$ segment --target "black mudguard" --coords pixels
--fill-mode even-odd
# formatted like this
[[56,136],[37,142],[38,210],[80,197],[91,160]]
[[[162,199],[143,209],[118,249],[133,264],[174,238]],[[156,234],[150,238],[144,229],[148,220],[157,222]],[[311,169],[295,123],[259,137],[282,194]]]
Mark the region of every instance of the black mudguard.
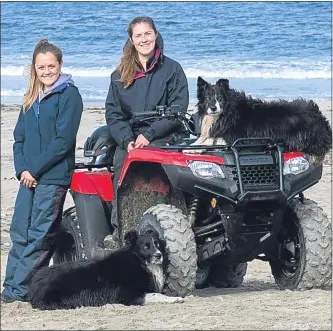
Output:
[[104,248],[104,243],[103,245],[104,238],[112,232],[112,227],[110,221],[111,206],[106,205],[97,194],[84,194],[76,192],[72,192],[72,194],[76,208],[77,216],[82,236],[83,242],[87,255],[88,260],[89,259],[99,253],[97,251]]

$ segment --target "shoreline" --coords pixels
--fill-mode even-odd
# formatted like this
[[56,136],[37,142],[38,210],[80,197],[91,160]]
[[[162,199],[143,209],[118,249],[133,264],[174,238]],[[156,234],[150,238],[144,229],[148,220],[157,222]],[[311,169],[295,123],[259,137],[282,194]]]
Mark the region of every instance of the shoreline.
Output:
[[[284,99],[291,100],[301,97],[308,100],[323,100],[328,101],[332,99],[330,79],[326,78],[306,78],[302,79],[288,78],[258,78],[245,77],[241,78],[225,77],[226,75],[215,77],[206,76],[202,73],[202,77],[211,84],[215,84],[218,79],[224,77],[229,79],[230,86],[239,91],[244,91],[247,95],[264,100]],[[90,105],[101,104],[103,105],[106,100],[110,76],[104,77],[84,77],[73,75],[75,83],[81,94],[84,104]],[[1,103],[8,104],[20,104],[23,100],[23,96],[27,87],[27,82],[24,81],[23,77],[2,75],[1,98]],[[195,104],[197,101],[197,78],[200,72],[194,75],[187,76],[189,93],[190,104]]]
[[[321,111],[326,112],[326,111],[331,112],[332,110],[332,100],[325,100],[321,99],[315,100],[313,99],[314,102],[317,103]],[[105,105],[100,103],[84,103],[83,106],[84,110],[105,110]],[[13,103],[15,104],[7,103],[1,103],[1,110],[6,111],[14,111],[21,107],[21,104]],[[191,103],[190,103],[188,107],[188,110],[192,110],[195,108],[195,104]],[[269,99],[263,99],[261,100],[268,101],[272,101]]]

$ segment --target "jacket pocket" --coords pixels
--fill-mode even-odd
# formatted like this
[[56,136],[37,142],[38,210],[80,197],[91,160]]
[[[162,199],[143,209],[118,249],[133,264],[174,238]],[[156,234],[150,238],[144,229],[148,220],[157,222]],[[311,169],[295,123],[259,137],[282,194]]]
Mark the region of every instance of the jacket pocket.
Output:
[[70,170],[69,165],[66,157],[64,160],[66,171],[67,169],[67,172]]
[[57,181],[61,180],[65,180],[69,175],[69,171],[67,163],[65,159],[63,159],[58,163],[56,164],[45,173],[43,174],[42,179],[53,180],[57,180]]

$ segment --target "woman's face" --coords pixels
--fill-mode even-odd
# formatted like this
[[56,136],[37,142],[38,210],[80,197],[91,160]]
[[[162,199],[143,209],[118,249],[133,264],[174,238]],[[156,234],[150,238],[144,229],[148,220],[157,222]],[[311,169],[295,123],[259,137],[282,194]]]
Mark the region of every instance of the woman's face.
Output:
[[156,40],[157,36],[154,31],[153,28],[147,23],[143,22],[141,23],[136,24],[133,26],[132,35],[132,42],[139,55],[146,57],[149,57],[153,55],[155,48]]
[[35,68],[37,75],[38,79],[44,84],[44,89],[47,89],[51,87],[58,79],[60,74],[61,66],[56,57],[53,53],[49,52],[45,52],[47,53],[39,53],[36,57],[35,64]]

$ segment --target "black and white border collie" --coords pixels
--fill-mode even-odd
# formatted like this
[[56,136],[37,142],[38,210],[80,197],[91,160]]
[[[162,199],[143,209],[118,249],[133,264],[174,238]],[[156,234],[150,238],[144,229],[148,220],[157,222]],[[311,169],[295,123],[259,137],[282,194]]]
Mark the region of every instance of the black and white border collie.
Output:
[[[225,79],[219,79],[214,86],[198,76],[197,86],[198,90],[198,116],[202,117],[201,135],[193,145],[213,145],[232,144],[237,138],[266,137],[285,144],[284,151],[299,151],[311,155],[315,161],[322,161],[325,155],[332,147],[332,130],[328,121],[321,112],[317,104],[311,100],[307,101],[301,98],[290,101],[282,100],[265,101],[248,96],[242,91],[237,91],[229,87],[229,81]],[[209,110],[216,101],[219,105],[219,111],[217,116],[213,116]],[[202,152],[202,150],[191,150],[190,153]]]
[[29,285],[28,300],[34,308],[45,310],[62,309],[72,309],[84,306],[100,306],[112,303],[118,303],[126,305],[141,305],[150,301],[155,302],[178,302],[183,300],[179,298],[167,297],[161,294],[165,281],[164,271],[162,266],[163,256],[159,248],[159,242],[154,232],[139,234],[134,230],[130,230],[124,237],[125,245],[102,259],[97,260],[79,261],[68,262],[39,269],[33,275]]
[[[192,145],[212,145],[223,144],[225,143],[223,139],[219,139],[218,141],[211,139],[210,140],[209,131],[212,125],[217,119],[223,109],[223,100],[218,93],[217,85],[214,85],[207,82],[201,77],[199,75],[197,82],[197,96],[198,100],[197,107],[198,111],[193,115],[194,121],[196,124],[196,130],[199,137]],[[229,85],[229,81],[226,79],[222,79],[221,83]],[[193,151],[193,153],[197,153],[202,150]],[[188,149],[186,152],[192,153],[192,150],[188,151]]]

